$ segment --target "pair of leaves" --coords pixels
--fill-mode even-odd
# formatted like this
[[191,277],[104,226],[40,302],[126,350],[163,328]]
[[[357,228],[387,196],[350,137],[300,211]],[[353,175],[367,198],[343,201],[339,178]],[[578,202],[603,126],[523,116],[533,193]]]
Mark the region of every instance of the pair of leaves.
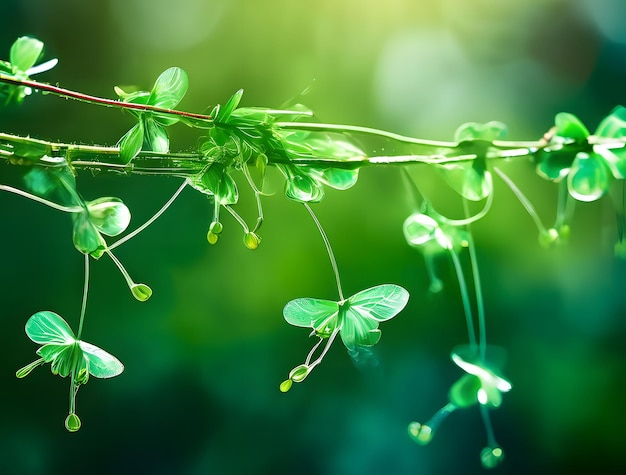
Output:
[[[556,145],[556,150],[544,150],[537,154],[537,173],[544,178],[558,182],[566,177],[569,194],[575,199],[588,202],[597,200],[607,193],[613,180],[626,178],[626,153],[623,146],[612,148],[615,144],[601,142],[594,145],[589,143],[590,132],[577,117],[568,113],[558,113],[555,119],[555,131],[549,145]],[[598,126],[593,136],[602,139],[616,139],[619,143],[626,135],[626,108],[618,105]]]
[[381,333],[378,327],[380,322],[388,320],[398,314],[408,302],[409,294],[404,288],[393,284],[384,284],[361,291],[347,299],[340,302],[313,298],[300,298],[288,302],[284,308],[283,313],[285,320],[292,325],[300,327],[312,327],[318,337],[327,338],[334,332],[338,330],[344,344],[348,350],[353,350],[363,346],[367,347],[375,345],[381,337]]
[[[0,73],[11,75],[15,78],[21,80],[28,80],[30,76],[52,69],[57,64],[58,60],[53,59],[41,64],[36,65],[43,53],[44,45],[41,41],[31,37],[24,36],[17,39],[13,44],[10,50],[9,62],[4,61],[0,61]],[[0,86],[0,101],[4,100],[5,105],[13,101],[19,103],[23,101],[26,96],[31,94],[32,90],[28,87],[11,85],[2,83]]]
[[408,244],[413,247],[420,249],[425,255],[433,255],[448,251],[458,252],[462,248],[468,246],[468,234],[466,230],[451,225],[441,224],[434,218],[425,213],[414,213],[407,218],[403,224],[403,232]]
[[[170,114],[154,111],[131,111],[138,119],[138,123],[123,136],[118,143],[120,150],[120,157],[123,163],[128,163],[139,154],[140,150],[146,150],[165,153],[169,151],[169,138],[165,128],[179,121],[178,117]],[[163,72],[157,79],[151,91],[139,91],[131,93],[127,93],[117,86],[114,90],[124,102],[158,107],[164,109],[173,109],[185,95],[188,85],[188,77],[185,71],[177,67],[172,67]]]
[[[50,311],[41,311],[31,316],[26,323],[25,329],[27,334],[32,341],[42,346],[36,352],[43,359],[42,363],[51,363],[51,372],[64,377],[73,376],[78,384],[87,383],[89,375],[99,378],[110,378],[118,375],[123,372],[124,367],[118,359],[95,345],[77,339],[67,322],[59,315]],[[28,375],[34,366],[29,365],[17,372],[17,376],[21,378]]]
[[291,199],[300,202],[318,202],[322,200],[324,196],[323,184],[339,190],[345,190],[353,186],[356,182],[358,178],[358,170],[354,170],[325,167],[320,167],[308,165],[292,165],[276,164],[286,178],[285,191],[285,195]]
[[488,153],[493,141],[504,137],[506,133],[506,125],[500,122],[492,121],[484,124],[472,122],[461,125],[455,132],[455,141],[457,145],[454,150],[455,155],[471,155],[475,157],[471,160],[461,161],[439,165],[437,168],[450,187],[466,199],[473,201],[479,201],[486,198],[493,190],[490,173],[486,168],[486,161]]
[[125,231],[129,224],[131,216],[128,208],[120,199],[113,197],[103,197],[92,201],[84,202],[82,211],[73,214],[73,241],[76,249],[95,258],[101,257],[107,246],[102,234],[109,236],[116,236]]

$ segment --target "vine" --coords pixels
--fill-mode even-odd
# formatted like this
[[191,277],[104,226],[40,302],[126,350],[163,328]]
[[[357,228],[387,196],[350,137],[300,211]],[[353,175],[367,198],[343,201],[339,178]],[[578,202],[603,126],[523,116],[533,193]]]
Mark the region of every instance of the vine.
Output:
[[[447,401],[427,423],[410,422],[407,434],[421,446],[429,443],[445,418],[456,410],[479,406],[486,433],[486,445],[479,456],[485,469],[495,467],[504,460],[504,450],[497,442],[490,422],[490,411],[499,407],[513,384],[503,375],[504,349],[487,343],[487,322],[477,256],[470,226],[488,214],[494,199],[494,176],[507,185],[536,224],[541,245],[549,246],[568,239],[575,201],[595,201],[606,195],[613,182],[626,176],[626,108],[616,107],[591,134],[579,118],[567,113],[557,114],[554,126],[536,141],[505,141],[506,126],[498,122],[463,124],[450,142],[416,139],[373,128],[316,122],[311,110],[299,104],[285,110],[239,106],[243,91],[239,90],[222,105],[216,105],[209,114],[188,112],[175,109],[188,89],[188,77],[182,69],[173,66],[162,73],[149,91],[127,91],[114,87],[118,99],[106,99],[32,80],[31,76],[48,71],[58,64],[56,59],[39,63],[45,45],[33,37],[19,37],[12,46],[8,61],[0,61],[0,107],[9,108],[37,92],[130,112],[136,123],[112,147],[54,142],[0,131],[0,189],[27,198],[70,215],[73,225],[72,241],[76,249],[84,255],[84,287],[76,334],[61,316],[51,311],[39,311],[26,320],[26,335],[39,346],[37,359],[15,373],[21,379],[37,367],[49,363],[53,374],[70,378],[69,411],[64,424],[69,432],[79,431],[81,423],[76,406],[76,393],[90,378],[110,378],[121,374],[125,367],[116,357],[82,339],[90,284],[90,261],[106,255],[116,264],[134,299],[146,302],[153,293],[147,284],[135,282],[112,251],[140,234],[165,212],[185,188],[191,188],[206,196],[214,208],[206,239],[216,245],[224,227],[219,215],[223,208],[242,228],[244,245],[254,251],[261,243],[263,185],[267,167],[274,167],[283,175],[286,198],[304,204],[324,243],[337,286],[338,300],[299,298],[286,303],[282,317],[293,326],[309,328],[316,342],[303,363],[292,369],[279,387],[283,393],[304,380],[321,362],[338,335],[355,363],[373,356],[371,349],[381,339],[380,323],[392,318],[405,309],[410,293],[396,284],[377,285],[345,298],[335,257],[329,240],[311,205],[324,199],[325,186],[344,191],[356,184],[361,168],[400,167],[416,210],[402,224],[406,243],[424,253],[431,293],[441,292],[443,285],[435,270],[434,261],[442,256],[449,258],[457,278],[469,341],[452,349],[451,360],[465,373],[451,386]],[[149,220],[127,233],[132,213],[119,198],[106,196],[87,201],[78,190],[79,175],[85,171],[131,175],[166,175],[182,180],[174,195]],[[525,160],[533,164],[539,177],[557,183],[560,189],[554,225],[545,227],[531,202],[497,163],[509,160]],[[461,199],[465,213],[462,219],[453,219],[438,213],[408,172],[414,166],[433,166]],[[171,151],[168,128],[180,123],[199,131],[196,149],[184,153]],[[252,189],[257,211],[256,221],[250,224],[235,210],[240,198],[236,176]],[[623,253],[623,213],[618,205],[617,253]],[[467,202],[483,202],[482,209],[471,215]],[[8,179],[7,169],[18,170],[17,184]]]

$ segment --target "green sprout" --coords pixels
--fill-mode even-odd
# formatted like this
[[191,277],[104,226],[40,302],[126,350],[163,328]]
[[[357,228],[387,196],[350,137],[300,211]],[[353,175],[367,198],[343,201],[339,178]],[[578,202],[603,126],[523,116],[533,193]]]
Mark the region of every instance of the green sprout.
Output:
[[81,423],[76,411],[75,398],[79,387],[87,383],[90,375],[97,378],[111,378],[123,373],[124,367],[118,359],[100,348],[77,338],[65,320],[56,313],[49,311],[40,311],[31,316],[28,320],[25,328],[27,334],[33,342],[42,345],[36,353],[41,357],[15,372],[18,378],[24,378],[35,368],[46,363],[50,363],[52,374],[64,377],[70,376],[70,394],[69,413],[66,419],[65,424],[68,431],[73,432],[79,430]]
[[[358,352],[360,348],[368,348],[374,346],[380,339],[379,323],[391,319],[403,310],[408,301],[409,295],[405,289],[395,284],[383,284],[361,291],[345,300],[333,301],[311,298],[300,298],[288,302],[283,310],[284,318],[289,324],[300,327],[311,327],[313,331],[310,336],[316,336],[319,340],[308,355],[304,364],[298,366],[291,371],[288,379],[279,386],[284,393],[290,389],[292,382],[301,382],[320,363],[338,334],[349,352]],[[319,357],[311,362],[313,356],[323,341],[327,341]]]

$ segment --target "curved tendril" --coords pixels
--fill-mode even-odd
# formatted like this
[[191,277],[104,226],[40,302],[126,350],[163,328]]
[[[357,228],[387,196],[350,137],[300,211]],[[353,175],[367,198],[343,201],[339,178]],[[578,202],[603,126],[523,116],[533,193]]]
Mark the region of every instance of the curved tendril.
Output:
[[466,200],[463,200],[465,208],[465,212],[466,218],[462,219],[451,219],[438,213],[430,206],[429,210],[440,223],[459,227],[462,226],[467,226],[483,218],[489,211],[493,202],[493,192],[488,194],[483,208],[475,214],[470,216],[467,208],[467,204]]
[[307,356],[305,361],[305,365],[309,366],[310,364],[311,359],[316,351],[324,340],[322,337],[319,337],[319,341],[315,344]]
[[251,188],[252,188],[257,206],[257,219],[254,227],[251,232],[256,232],[261,226],[263,222],[263,211],[261,202],[260,197],[263,193],[258,189],[251,176],[248,167],[247,162],[243,167],[243,172],[246,179]]
[[[329,337],[327,342],[319,357],[314,361],[308,365],[310,370],[311,370],[316,366],[320,364],[323,359],[330,348],[340,329],[337,327]],[[319,347],[320,342],[313,348],[316,349]]]
[[244,231],[245,234],[249,233],[249,228],[247,224],[243,218],[229,205],[222,205],[222,207],[226,209],[238,222],[242,227]]
[[543,235],[548,234],[548,232],[531,202],[528,199],[509,177],[497,167],[493,167],[493,169],[507,185],[515,195],[526,210],[533,220],[539,232]]
[[338,268],[332,248],[329,240],[322,226],[314,212],[311,208],[307,202],[303,202],[303,204],[310,214],[316,225],[321,235],[325,245],[331,264],[334,273],[340,301],[345,301],[344,295],[342,289]]
[[452,249],[450,249],[450,253],[458,280],[466,321],[469,342],[472,347],[476,347],[477,344],[476,339],[472,313],[467,286],[460,261],[456,252]]
[[87,301],[89,285],[90,269],[89,258],[89,254],[85,253],[84,256],[84,286],[82,300],[78,331],[77,334],[77,340],[80,340],[82,333]]
[[82,212],[84,207],[78,206],[64,206],[45,199],[22,190],[6,185],[0,185],[0,190],[2,190],[16,194],[48,206],[54,209],[65,212],[74,213]]
[[485,429],[486,433],[487,441],[488,446],[493,447],[498,446],[494,433],[489,413],[489,409],[484,405],[480,404],[480,409],[481,415]]
[[164,213],[180,194],[183,190],[189,183],[188,179],[186,179],[167,202],[149,219],[142,225],[114,243],[108,246],[108,250],[112,250],[129,240],[144,230],[160,217]]

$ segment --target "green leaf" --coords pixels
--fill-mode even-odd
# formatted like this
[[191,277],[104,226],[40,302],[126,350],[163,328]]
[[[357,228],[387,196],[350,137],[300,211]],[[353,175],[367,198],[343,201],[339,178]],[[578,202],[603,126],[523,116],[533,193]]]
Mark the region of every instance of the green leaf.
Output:
[[466,141],[471,141],[480,140],[489,142],[493,142],[494,140],[501,139],[506,135],[507,127],[504,123],[496,121],[489,121],[491,122],[483,123],[469,122],[461,125],[456,131],[454,140],[458,143]]
[[279,169],[282,171],[286,178],[285,189],[285,195],[290,199],[300,202],[318,202],[322,200],[324,196],[324,192],[321,184],[309,175],[304,167],[296,166],[292,166],[278,165]]
[[466,408],[478,403],[478,392],[481,388],[481,381],[477,376],[470,374],[465,374],[454,383],[449,392],[448,396],[450,401],[456,406],[460,408]]
[[103,197],[86,203],[87,208],[89,215],[89,219],[99,232],[109,236],[116,236],[125,231],[129,224],[131,217],[129,209],[120,199],[112,197]]
[[88,362],[89,373],[95,377],[100,378],[109,378],[114,377],[122,373],[124,369],[123,365],[117,358],[98,347],[89,343],[80,340],[79,344]]
[[75,432],[79,430],[81,426],[81,421],[79,417],[74,413],[70,413],[67,417],[65,421],[65,425],[66,429],[70,432]]
[[10,61],[12,65],[21,71],[25,72],[36,64],[43,51],[44,45],[41,41],[31,37],[24,36],[17,39],[13,44],[10,51]]
[[73,224],[73,241],[74,245],[79,252],[92,255],[94,258],[98,258],[103,254],[106,247],[106,243],[96,227],[91,221],[87,211],[72,214]]
[[333,168],[317,169],[310,167],[312,175],[313,174],[319,173],[321,181],[331,187],[340,190],[346,190],[356,184],[358,177],[358,170],[353,170]]
[[33,342],[40,344],[58,344],[65,345],[75,343],[75,337],[70,327],[64,319],[59,315],[50,311],[40,311],[31,316],[28,320],[25,327],[26,333]]
[[621,138],[626,137],[626,108],[622,106],[616,106],[607,117],[602,120],[595,131],[595,135],[597,136],[609,138]]
[[556,136],[565,139],[571,139],[579,143],[586,142],[589,135],[589,131],[580,120],[573,114],[563,112],[557,114],[555,118],[555,124],[557,128]]
[[336,329],[339,322],[339,304],[334,301],[310,298],[300,298],[291,301],[286,304],[283,310],[283,315],[285,319],[289,324],[300,327],[312,327],[320,337],[327,337]]
[[215,122],[222,123],[227,123],[230,117],[233,112],[237,107],[240,101],[244,91],[243,89],[239,89],[236,93],[231,96],[224,106],[220,107],[217,114],[214,118]]
[[158,107],[168,109],[174,108],[180,101],[186,93],[188,85],[188,77],[185,71],[177,67],[172,67],[163,72],[157,79],[153,87],[148,100],[148,104]]
[[145,119],[144,132],[144,143],[146,146],[146,150],[164,153],[169,152],[169,141],[168,134],[164,127],[151,118],[149,117]]
[[236,204],[238,200],[238,191],[237,186],[234,180],[229,174],[224,166],[219,163],[214,163],[200,176],[190,177],[190,183],[194,188],[203,193],[216,196],[214,197],[220,205],[229,205]]
[[122,137],[118,143],[120,150],[120,158],[123,164],[127,164],[138,155],[142,148],[144,140],[144,128],[143,121],[141,120]]
[[608,190],[612,179],[609,168],[601,156],[595,154],[589,154],[582,152],[578,153],[568,176],[568,189],[571,196],[578,200],[587,202],[594,201],[602,197]]
[[437,165],[436,169],[440,172],[444,179],[451,188],[465,198],[472,201],[479,201],[484,199],[492,192],[493,188],[491,176],[490,172],[484,169],[484,166],[479,164],[483,161],[478,159],[471,162],[460,162]]
[[403,287],[393,284],[383,284],[359,292],[348,299],[349,306],[348,310],[357,312],[362,318],[372,319],[381,322],[389,319],[397,315],[407,304],[409,297],[409,293]]

